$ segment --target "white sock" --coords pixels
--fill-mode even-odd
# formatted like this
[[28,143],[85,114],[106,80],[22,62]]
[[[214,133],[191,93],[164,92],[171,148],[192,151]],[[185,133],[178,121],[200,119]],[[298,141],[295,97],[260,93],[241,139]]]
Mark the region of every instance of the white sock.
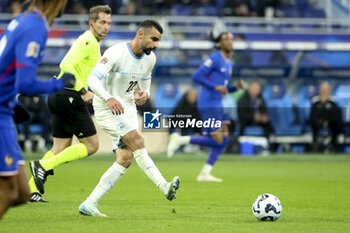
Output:
[[200,173],[201,174],[210,174],[213,168],[213,166],[209,164],[205,164],[202,169]]
[[127,170],[128,169],[115,162],[114,162],[112,166],[103,174],[99,182],[95,188],[87,199],[88,200],[93,202],[97,202],[106,194],[113,188],[116,183],[123,175]]
[[142,148],[135,151],[133,153],[135,160],[138,165],[144,172],[153,183],[159,188],[163,191],[165,186],[167,182],[162,175],[156,166],[153,161],[149,156],[147,152],[146,148]]
[[179,139],[179,141],[181,145],[185,145],[190,144],[190,138],[192,137],[188,136],[180,136]]

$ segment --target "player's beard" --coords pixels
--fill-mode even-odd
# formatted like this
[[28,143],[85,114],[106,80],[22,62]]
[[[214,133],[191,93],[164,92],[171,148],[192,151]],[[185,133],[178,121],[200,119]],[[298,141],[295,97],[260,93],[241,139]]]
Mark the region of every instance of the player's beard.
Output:
[[150,54],[153,49],[149,48],[145,48],[147,49],[143,49],[143,51],[146,55],[150,55]]
[[231,53],[233,50],[232,46],[231,48],[227,48],[223,50],[227,53]]

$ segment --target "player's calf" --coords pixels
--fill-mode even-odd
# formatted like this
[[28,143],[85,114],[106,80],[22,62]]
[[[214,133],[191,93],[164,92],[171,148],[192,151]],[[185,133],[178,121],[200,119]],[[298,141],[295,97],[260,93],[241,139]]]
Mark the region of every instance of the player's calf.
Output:
[[17,176],[14,176],[10,177],[0,177],[0,219],[2,216],[9,207],[13,206],[13,205],[18,198],[18,190],[15,183],[17,178]]
[[133,152],[139,149],[141,149],[145,147],[144,143],[144,139],[137,130],[133,130],[123,136],[122,141],[128,148],[130,150]]

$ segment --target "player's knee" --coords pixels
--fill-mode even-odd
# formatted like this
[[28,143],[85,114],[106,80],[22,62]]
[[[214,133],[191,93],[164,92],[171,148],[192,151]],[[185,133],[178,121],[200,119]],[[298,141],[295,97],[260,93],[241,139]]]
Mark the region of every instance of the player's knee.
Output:
[[213,140],[218,144],[217,147],[222,148],[223,148],[227,145],[228,141],[228,137],[220,137],[216,138],[214,139],[213,137]]
[[31,191],[28,190],[18,193],[17,198],[14,203],[13,205],[18,205],[28,202],[30,199],[30,192]]
[[2,192],[3,200],[5,200],[8,204],[9,206],[13,206],[16,202],[18,200],[19,196],[18,190],[16,188],[12,188],[14,189],[11,189],[6,192]]
[[98,148],[98,145],[94,144],[93,146],[92,144],[88,151],[88,154],[91,155],[97,152]]
[[84,143],[87,149],[88,155],[92,155],[92,154],[96,153],[99,147],[99,143],[97,140],[96,142]]
[[223,142],[224,141],[223,137],[217,137],[215,138],[212,139],[218,144],[219,147]]
[[139,136],[135,137],[134,141],[134,145],[138,148],[136,149],[139,149],[146,147],[144,145],[144,139],[141,135],[137,135]]

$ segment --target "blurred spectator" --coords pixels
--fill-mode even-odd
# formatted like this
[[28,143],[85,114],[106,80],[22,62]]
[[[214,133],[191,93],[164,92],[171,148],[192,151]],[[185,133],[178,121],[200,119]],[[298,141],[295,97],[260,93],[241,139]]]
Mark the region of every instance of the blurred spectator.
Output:
[[257,12],[259,17],[271,17],[275,16],[276,10],[276,8],[280,5],[280,1],[278,0],[257,0]]
[[72,14],[87,14],[88,10],[88,9],[84,7],[81,0],[68,0],[67,3],[65,11],[65,13]]
[[[234,64],[239,66],[240,65],[251,65],[252,60],[250,52],[247,50],[234,50],[233,55],[232,53],[232,58],[234,62]],[[240,41],[244,42],[245,40],[245,36],[242,34],[238,34],[236,35],[235,36],[235,42],[240,42]]]
[[266,105],[265,101],[261,93],[261,84],[257,81],[252,81],[248,89],[238,101],[238,113],[240,125],[240,135],[244,135],[244,131],[247,126],[262,126],[264,129],[264,134],[267,139],[273,131],[273,129],[268,117]]
[[88,9],[85,7],[79,2],[77,2],[74,6],[73,4],[72,11],[71,13],[73,14],[77,14],[84,15],[88,14]]
[[123,7],[123,12],[121,12],[125,15],[137,15],[138,13],[137,6],[136,8],[136,3],[135,3],[131,1],[129,2]]
[[[230,122],[228,126],[229,140],[225,150],[226,153],[234,153],[238,151],[238,143],[237,139],[235,135],[235,131],[236,121],[238,121],[237,107],[237,103],[235,98],[232,94],[228,94],[224,96],[222,101],[223,103],[224,110],[227,115]],[[236,93],[238,92],[233,92]]]
[[4,0],[0,1],[0,12],[2,13],[6,12],[8,3],[7,4],[7,0]]
[[197,15],[200,16],[218,16],[219,14],[219,10],[218,6],[216,6],[214,1],[210,0],[198,0],[197,9]]
[[106,4],[105,0],[80,0],[80,1],[86,9],[89,9],[94,6],[99,5],[106,5]]
[[8,9],[9,13],[10,13],[15,17],[21,13],[22,13],[23,9],[23,0],[10,0],[8,3]]
[[224,6],[222,10],[222,15],[225,16],[234,16],[245,17],[250,16],[251,12],[251,5],[249,0],[240,0],[230,1],[228,0]]
[[[197,104],[197,100],[198,94],[196,90],[195,89],[191,89],[185,93],[179,101],[176,106],[171,115],[188,115],[192,116],[187,118],[191,119],[197,119],[197,120],[201,119],[198,111]],[[194,134],[196,133],[201,134],[201,128],[197,128],[191,129],[192,128],[185,129],[187,128],[182,128],[181,131],[181,135],[189,135]]]
[[[313,149],[317,151],[324,149],[334,151],[337,137],[340,133],[341,127],[341,123],[339,114],[338,107],[334,98],[330,94],[330,85],[326,82],[321,84],[320,89],[320,94],[312,98],[312,104],[310,118],[310,123],[312,127],[313,141]],[[330,143],[322,139],[327,139],[324,136],[330,136],[331,138]],[[323,133],[323,137],[321,137],[321,132],[323,129]]]
[[[19,130],[24,136],[24,150],[44,150],[46,144],[51,143],[50,136],[50,114],[48,110],[44,96],[36,96],[20,95],[18,99],[21,104],[29,111],[31,116],[29,121],[23,122],[21,130]],[[36,134],[42,137],[34,139],[33,135]],[[38,145],[34,146],[36,142]]]
[[272,53],[270,59],[270,65],[275,66],[285,66],[289,65],[288,58],[287,60],[285,51],[281,50],[277,50],[273,52]]
[[177,83],[169,81],[165,81],[161,83],[160,83],[154,96],[155,106],[156,108],[161,109],[161,112],[166,115],[170,114],[173,110],[181,97],[182,97],[182,93],[180,93]]
[[[115,14],[120,14],[124,4],[130,1],[118,0],[104,0],[104,4],[105,4],[109,5],[112,10],[112,14],[117,15]],[[137,1],[138,2],[142,0],[133,0],[133,2]]]
[[167,0],[167,2],[164,0],[156,0],[158,1],[150,0],[141,0],[141,4],[139,4],[143,7],[140,9],[141,13],[142,14],[155,15],[164,13],[168,11],[171,4]]
[[171,3],[172,5],[177,4],[193,5],[197,3],[199,1],[195,0],[172,0]]
[[121,6],[123,2],[122,0],[68,0],[65,12],[71,14],[88,14],[88,9],[89,9],[94,6],[99,5],[106,5],[106,4],[110,6],[113,14],[117,14],[119,9]]
[[187,57],[183,50],[179,49],[176,52],[177,65],[187,65],[188,63]]

